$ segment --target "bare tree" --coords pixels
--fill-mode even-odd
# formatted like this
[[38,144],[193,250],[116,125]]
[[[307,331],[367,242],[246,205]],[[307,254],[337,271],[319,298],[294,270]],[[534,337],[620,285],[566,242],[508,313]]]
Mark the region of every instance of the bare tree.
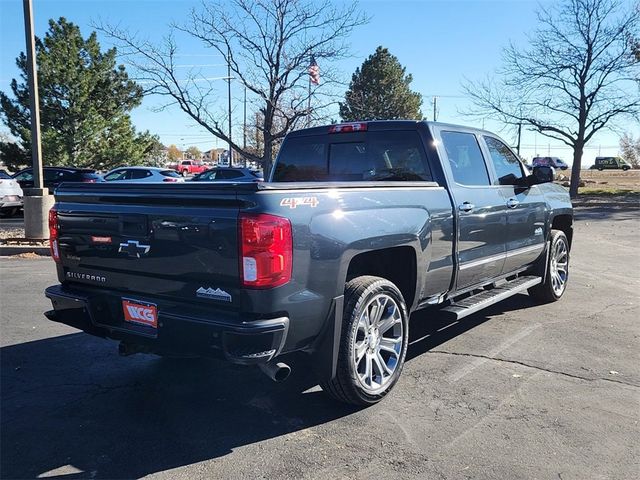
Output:
[[498,73],[500,79],[466,83],[464,89],[473,98],[476,108],[470,113],[478,115],[491,115],[512,126],[521,124],[548,137],[561,141],[573,148],[573,162],[570,189],[572,198],[577,195],[583,149],[597,132],[612,125],[615,118],[639,119],[640,103],[636,81],[640,63],[633,53],[633,44],[640,22],[640,5],[635,3],[632,9],[626,11],[619,0],[566,0],[547,9],[542,7],[538,13],[539,26],[530,38],[530,46],[524,51],[511,44],[504,52],[504,65]]
[[640,137],[636,140],[630,133],[624,133],[620,140],[620,149],[622,158],[628,163],[635,169],[640,168]]
[[[353,2],[340,9],[331,1],[298,0],[221,0],[214,3],[203,3],[201,7],[191,11],[185,24],[171,26],[171,33],[158,45],[118,27],[101,23],[94,26],[118,42],[118,51],[127,57],[136,74],[136,80],[149,87],[149,92],[168,97],[167,105],[177,105],[211,134],[227,143],[246,158],[262,163],[266,173],[270,170],[274,146],[281,142],[285,135],[337,100],[330,87],[338,82],[330,62],[349,55],[347,39],[354,28],[365,23],[367,19]],[[233,138],[227,126],[228,118],[220,107],[225,96],[218,95],[214,82],[221,78],[207,78],[197,66],[187,71],[178,71],[176,34],[182,33],[195,37],[221,57],[230,68],[231,77],[248,90],[262,121],[250,127],[259,129],[261,134],[261,150],[246,148],[238,138]],[[322,67],[322,80],[318,86],[309,83],[308,69],[312,55]],[[310,96],[314,107],[310,109]]]

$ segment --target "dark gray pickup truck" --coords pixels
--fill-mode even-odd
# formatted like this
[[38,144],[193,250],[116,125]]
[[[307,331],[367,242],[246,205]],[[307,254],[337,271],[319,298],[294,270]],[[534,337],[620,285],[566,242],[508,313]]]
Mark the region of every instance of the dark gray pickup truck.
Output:
[[94,335],[119,340],[122,355],[144,352],[162,355],[217,356],[239,364],[257,364],[274,380],[283,380],[289,372],[286,353],[305,352],[323,389],[338,400],[361,405],[376,403],[391,390],[401,373],[407,348],[410,313],[429,306],[457,320],[524,290],[545,303],[560,299],[566,287],[572,232],[572,207],[566,190],[552,183],[552,169],[538,166],[530,175],[504,141],[489,132],[447,124],[406,121],[390,121],[333,125],[296,131],[286,137],[268,182],[260,183],[109,184],[64,184],[56,190],[56,203],[50,214],[51,247],[60,283],[45,290],[54,307],[44,315]]

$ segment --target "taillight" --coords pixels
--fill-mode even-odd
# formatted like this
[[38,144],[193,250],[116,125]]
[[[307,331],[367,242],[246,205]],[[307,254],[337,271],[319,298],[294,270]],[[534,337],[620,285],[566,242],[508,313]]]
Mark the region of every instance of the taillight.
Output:
[[48,218],[49,222],[49,239],[51,256],[56,263],[60,263],[59,247],[58,243],[59,231],[58,215],[57,211],[54,207],[50,209]]
[[165,177],[167,178],[163,178],[163,182],[178,182],[179,180],[180,179],[169,177]]
[[240,268],[241,284],[246,287],[263,289],[275,287],[288,283],[291,277],[293,246],[291,225],[289,219],[266,214],[241,214],[239,218],[239,240]]
[[350,123],[330,125],[329,130],[329,134],[338,133],[349,133],[354,132],[367,131],[367,122],[358,122],[354,123]]
[[81,180],[83,181],[81,182],[86,183],[95,183],[98,181],[95,179],[89,178],[85,178]]

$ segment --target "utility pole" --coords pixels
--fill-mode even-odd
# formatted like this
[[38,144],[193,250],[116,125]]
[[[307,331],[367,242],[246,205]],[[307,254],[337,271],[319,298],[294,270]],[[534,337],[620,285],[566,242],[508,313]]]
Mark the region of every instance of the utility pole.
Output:
[[437,101],[438,97],[434,95],[433,100],[433,121],[436,122],[437,120]]
[[517,153],[519,157],[520,155],[521,140],[522,122],[522,107],[520,110],[520,119],[518,123],[518,134],[517,149]]
[[44,187],[41,142],[38,82],[37,78],[36,55],[33,24],[32,0],[23,0],[23,4],[27,61],[27,71],[29,90],[29,104],[31,124],[31,137],[32,165],[35,188],[25,189],[24,207],[25,217],[25,237],[29,239],[49,239],[48,224],[48,213],[54,202],[54,197],[48,194],[48,189]]
[[227,64],[228,68],[228,136],[229,140],[228,147],[229,154],[228,158],[229,162],[229,166],[233,166],[232,141],[232,121],[231,114],[232,116],[231,107],[231,67],[230,63],[231,59],[230,47],[228,50]]

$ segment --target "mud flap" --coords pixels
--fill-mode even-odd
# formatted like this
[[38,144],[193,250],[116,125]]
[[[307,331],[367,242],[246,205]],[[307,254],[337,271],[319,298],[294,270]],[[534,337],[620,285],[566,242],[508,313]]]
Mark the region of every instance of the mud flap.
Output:
[[340,296],[333,299],[329,313],[325,322],[325,328],[315,343],[311,353],[311,364],[314,372],[319,382],[326,382],[334,378],[336,374],[340,343],[342,333],[343,313],[344,296]]

